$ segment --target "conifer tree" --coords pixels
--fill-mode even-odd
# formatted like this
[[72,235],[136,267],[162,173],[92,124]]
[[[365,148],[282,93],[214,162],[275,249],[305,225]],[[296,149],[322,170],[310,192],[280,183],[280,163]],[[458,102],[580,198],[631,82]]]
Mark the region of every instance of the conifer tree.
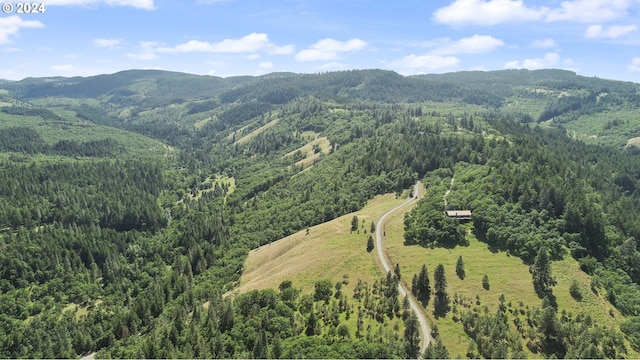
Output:
[[435,293],[434,303],[435,311],[436,316],[444,316],[449,309],[449,300],[448,295],[446,291],[447,286],[445,272],[443,264],[439,264],[436,268],[434,274],[434,281],[435,283],[434,287]]
[[465,276],[466,276],[464,266],[464,262],[462,256],[459,256],[456,263],[456,273],[458,277],[462,280],[464,280]]
[[416,358],[419,354],[420,343],[419,328],[418,320],[412,311],[405,324],[404,336],[406,343],[406,349],[407,357],[412,358]]
[[283,351],[281,342],[280,338],[277,334],[273,339],[272,343],[271,354],[271,358],[275,359],[279,359],[282,355],[282,351]]
[[448,350],[442,342],[440,338],[437,338],[432,341],[429,344],[423,355],[423,359],[448,359],[450,358]]
[[431,294],[431,290],[429,278],[427,270],[426,265],[423,265],[420,272],[417,276],[415,274],[412,283],[412,291],[414,295],[422,304],[422,305],[426,307],[430,299]]
[[539,296],[543,297],[551,292],[551,288],[557,284],[551,273],[551,269],[546,247],[542,246],[539,250],[535,258],[534,263],[530,268],[534,289]]
[[482,281],[482,285],[485,290],[489,290],[490,289],[490,285],[488,275],[486,274],[484,274]]

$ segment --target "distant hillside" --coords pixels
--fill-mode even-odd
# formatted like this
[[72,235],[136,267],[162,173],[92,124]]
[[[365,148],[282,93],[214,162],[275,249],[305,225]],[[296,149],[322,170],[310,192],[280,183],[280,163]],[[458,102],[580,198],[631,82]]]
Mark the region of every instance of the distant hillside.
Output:
[[357,100],[364,100],[387,103],[413,103],[426,101],[469,104],[500,110],[518,117],[520,121],[544,123],[549,126],[562,126],[581,139],[622,147],[630,139],[640,136],[637,126],[640,122],[632,115],[640,106],[640,85],[632,83],[579,76],[568,70],[509,70],[485,72],[475,71],[405,77],[391,71],[377,70],[357,70],[316,74],[275,73],[255,77],[247,76],[224,78],[154,70],[130,70],[112,74],[87,77],[26,79],[15,82],[1,82],[0,87],[8,90],[13,99],[34,100],[50,105],[63,103],[65,98],[91,106],[97,101],[110,111],[113,116],[127,119],[133,126],[138,120],[135,115],[140,111],[176,105],[185,109],[176,116],[186,116],[212,110],[220,105],[253,102],[260,106],[280,106],[298,98],[312,96],[319,99],[341,102]]
[[213,95],[223,89],[237,84],[243,78],[233,78],[225,79],[217,77],[193,75],[189,74],[156,70],[128,70],[113,74],[93,76],[89,77],[55,78],[30,78],[11,83],[11,89],[17,97],[29,99],[47,97],[58,97],[87,98],[104,96],[110,94],[114,94],[127,89],[135,93],[131,86],[144,84],[139,91],[147,96],[176,96],[180,94],[183,98],[204,97]]

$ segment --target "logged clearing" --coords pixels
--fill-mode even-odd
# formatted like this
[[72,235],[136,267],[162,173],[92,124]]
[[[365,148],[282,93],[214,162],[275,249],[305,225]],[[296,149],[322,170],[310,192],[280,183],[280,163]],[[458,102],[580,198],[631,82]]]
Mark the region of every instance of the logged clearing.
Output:
[[627,144],[626,142],[626,147],[634,146],[639,147],[640,147],[640,137],[636,137],[628,139]]
[[228,135],[226,137],[227,140],[233,140],[234,138],[234,136],[241,136],[246,130],[248,128],[252,125],[250,124],[248,124],[232,132]]
[[329,153],[330,147],[330,143],[327,137],[319,137],[314,139],[314,140],[299,148],[286,154],[285,157],[290,157],[299,152],[305,157],[301,160],[298,161],[293,165],[298,166],[306,167],[310,165],[323,154],[326,155]]
[[253,131],[245,136],[237,140],[234,144],[241,144],[239,145],[246,143],[252,139],[259,134],[270,128],[274,126],[278,123],[279,119],[275,119]]
[[205,193],[214,191],[216,185],[221,187],[224,185],[228,186],[228,191],[226,196],[225,194],[225,198],[235,190],[235,178],[220,175],[216,175],[207,177],[201,184],[202,188],[197,190],[195,194],[191,191],[188,195],[190,199],[196,201],[200,199]]
[[207,117],[207,118],[200,120],[194,123],[194,127],[199,130],[203,128],[207,123],[213,119],[213,117]]
[[[284,280],[291,280],[295,286],[300,288],[305,292],[311,292],[316,281],[327,278],[335,282],[342,281],[344,276],[348,276],[349,284],[344,286],[346,293],[351,294],[358,279],[371,283],[383,276],[375,250],[370,253],[366,251],[367,238],[371,235],[370,227],[383,213],[404,201],[406,196],[396,198],[394,194],[379,195],[368,202],[362,210],[348,214],[323,224],[309,228],[309,234],[304,230],[285,238],[251,251],[248,256],[238,290],[241,293],[256,289],[275,288]],[[360,224],[359,232],[350,232],[353,215],[358,216]],[[407,211],[412,207],[408,206],[400,211],[400,213]]]

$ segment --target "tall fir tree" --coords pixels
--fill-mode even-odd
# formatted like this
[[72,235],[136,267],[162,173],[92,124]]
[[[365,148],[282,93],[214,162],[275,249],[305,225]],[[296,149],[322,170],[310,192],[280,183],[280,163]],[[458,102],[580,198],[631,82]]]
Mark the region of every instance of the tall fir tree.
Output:
[[412,358],[417,358],[419,354],[420,346],[420,339],[418,319],[412,311],[411,313],[406,321],[405,326],[404,334],[406,346],[406,351],[407,357]]
[[551,293],[552,287],[556,285],[556,282],[552,274],[549,257],[548,256],[546,247],[542,246],[539,250],[536,256],[533,264],[530,268],[534,289],[539,296],[543,297]]
[[434,272],[434,288],[435,292],[434,303],[434,311],[436,316],[444,316],[448,312],[449,308],[449,300],[448,295],[446,289],[447,285],[444,266],[440,263],[436,268]]
[[459,256],[456,263],[456,273],[458,277],[463,281],[466,275],[464,266],[464,262],[462,256]]
[[426,307],[430,299],[431,291],[430,282],[426,265],[423,265],[419,274],[414,276],[412,283],[412,291],[415,297]]

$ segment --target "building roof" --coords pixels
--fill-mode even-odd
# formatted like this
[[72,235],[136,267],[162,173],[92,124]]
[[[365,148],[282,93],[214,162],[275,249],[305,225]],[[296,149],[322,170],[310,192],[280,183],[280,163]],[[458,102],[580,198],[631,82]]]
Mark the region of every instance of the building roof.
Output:
[[445,215],[451,217],[470,217],[472,216],[472,212],[469,210],[447,210],[449,211],[445,211]]

